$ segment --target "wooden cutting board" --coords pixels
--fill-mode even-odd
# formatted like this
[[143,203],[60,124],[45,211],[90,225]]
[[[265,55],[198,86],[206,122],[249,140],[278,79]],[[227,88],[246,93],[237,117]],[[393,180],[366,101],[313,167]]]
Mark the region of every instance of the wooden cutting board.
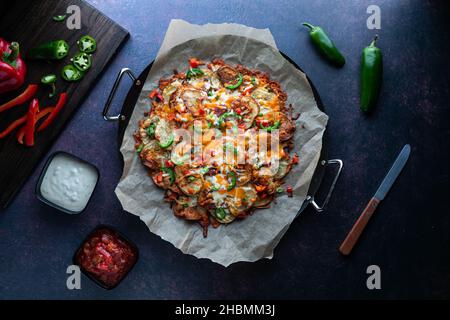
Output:
[[[11,93],[0,95],[0,105],[18,95],[29,83],[39,83],[41,77],[49,73],[54,73],[58,76],[57,92],[68,92],[68,102],[53,123],[45,130],[36,135],[35,147],[28,148],[17,143],[15,132],[9,136],[0,140],[0,208],[6,207],[15,194],[30,175],[36,166],[49,149],[51,145],[61,132],[67,122],[72,116],[88,93],[105,67],[130,34],[119,25],[88,4],[79,0],[44,1],[2,1],[0,5],[0,36],[9,42],[18,41],[21,47],[21,52],[25,53],[31,48],[45,42],[58,39],[64,39],[70,44],[70,50],[68,56],[60,61],[47,62],[43,61],[25,61],[28,69],[25,86]],[[81,81],[70,84],[61,79],[60,74],[63,66],[70,63],[69,59],[78,51],[76,43],[79,38],[87,33],[97,39],[97,50],[93,55],[93,65]],[[54,22],[52,17],[58,15],[65,14],[68,5],[78,5],[81,10],[81,29],[70,30],[65,22]],[[28,104],[5,111],[0,114],[0,131],[4,130],[8,124],[26,113]],[[57,96],[52,99],[48,98],[48,90],[41,85],[37,95],[42,108],[56,104]]]

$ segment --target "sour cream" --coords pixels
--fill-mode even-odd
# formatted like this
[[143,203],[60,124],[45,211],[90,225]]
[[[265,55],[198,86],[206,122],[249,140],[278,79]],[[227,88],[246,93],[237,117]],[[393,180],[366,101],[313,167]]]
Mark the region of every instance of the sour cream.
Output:
[[50,203],[67,210],[71,213],[78,213],[84,210],[96,185],[98,178],[98,172],[95,167],[75,157],[65,153],[57,153],[52,159],[45,172],[40,185],[39,190],[41,196]]

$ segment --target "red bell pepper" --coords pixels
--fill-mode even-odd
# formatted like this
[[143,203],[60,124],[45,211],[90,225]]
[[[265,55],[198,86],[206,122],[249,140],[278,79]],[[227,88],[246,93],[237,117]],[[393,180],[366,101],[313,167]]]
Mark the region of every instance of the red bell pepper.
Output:
[[291,185],[289,185],[288,187],[287,185],[286,191],[288,195],[288,197],[293,197],[293,189]]
[[33,99],[31,103],[30,104],[27,115],[27,120],[25,126],[25,144],[28,146],[33,146],[34,144],[34,135],[35,127],[37,120],[37,114],[39,110],[39,104],[37,99]]
[[158,93],[158,90],[156,89],[152,91],[149,95],[150,100],[151,99],[154,99]]
[[14,129],[21,125],[25,123],[27,119],[27,116],[25,115],[20,118],[12,122],[4,131],[0,132],[0,139],[1,139],[5,137],[11,133]]
[[242,95],[246,96],[250,94],[255,88],[256,87],[250,87],[246,89],[245,89],[242,94]]
[[[28,86],[22,94],[0,106],[0,112],[2,112],[11,108],[22,104],[26,102],[32,98],[35,95],[38,88],[38,85],[33,84]],[[1,71],[0,69],[0,73],[1,75]]]
[[[48,107],[44,109],[43,109],[37,114],[36,121],[38,121],[45,116],[50,113],[56,108],[54,107]],[[26,126],[23,126],[17,133],[17,139],[20,144],[23,144],[23,140],[25,135],[26,130]],[[25,123],[26,121],[27,114],[25,116],[19,119],[19,120],[23,118],[26,120],[22,123]]]
[[198,68],[201,63],[196,58],[193,58],[189,59],[189,61],[190,67],[194,68]]
[[67,92],[66,94],[65,92],[60,94],[58,101],[56,105],[53,110],[49,116],[39,127],[37,131],[39,131],[38,132],[43,130],[52,123],[65,104],[67,99]]
[[174,163],[170,160],[166,160],[165,162],[165,166],[168,168],[172,168],[174,167]]
[[14,90],[20,87],[24,83],[26,72],[26,66],[24,62],[21,58],[19,50],[19,44],[16,42],[9,43],[0,37],[0,94]]
[[149,94],[149,98],[152,99],[154,99],[156,97],[160,102],[164,102],[164,98],[163,97],[156,88],[155,90],[154,90]]

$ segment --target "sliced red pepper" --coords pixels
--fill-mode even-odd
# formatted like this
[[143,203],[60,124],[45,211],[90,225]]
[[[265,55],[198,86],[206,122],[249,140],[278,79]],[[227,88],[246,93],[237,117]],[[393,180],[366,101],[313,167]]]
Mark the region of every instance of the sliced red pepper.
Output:
[[10,134],[13,130],[26,122],[27,116],[25,115],[20,118],[14,121],[2,132],[0,132],[0,139],[4,138],[5,137]]
[[22,94],[0,106],[0,112],[2,112],[11,108],[22,104],[26,102],[32,98],[35,95],[39,85],[31,84],[25,90]]
[[255,185],[255,188],[258,193],[260,193],[266,190],[267,186],[265,185]]
[[288,195],[288,197],[293,197],[293,190],[292,186],[289,185],[286,189],[286,191]]
[[294,165],[299,163],[299,159],[298,154],[294,154],[293,159],[292,157],[292,162],[290,163],[294,164]]
[[37,99],[33,99],[31,103],[30,104],[27,115],[27,120],[25,126],[25,144],[28,146],[33,146],[34,144],[34,135],[35,127],[37,119],[37,114],[39,110],[39,104]]
[[[45,116],[50,113],[56,108],[54,107],[48,107],[46,108],[41,110],[37,115],[37,121],[38,121]],[[24,126],[18,131],[16,136],[19,143],[22,144],[23,144],[23,139],[25,135],[26,127],[27,126]],[[19,120],[23,118],[25,119],[24,124],[26,121],[26,116],[27,118],[26,114],[25,116],[19,119]]]
[[156,177],[156,181],[159,183],[161,183],[163,180],[163,172],[159,172]]
[[16,136],[18,143],[22,144],[24,143],[23,140],[24,139],[26,126],[24,126],[17,132]]
[[150,100],[151,99],[154,99],[158,93],[158,90],[156,89],[152,91],[149,95]]
[[173,168],[174,167],[174,163],[170,160],[166,160],[165,162],[165,166],[169,168]]
[[149,98],[152,99],[157,98],[160,102],[164,102],[164,98],[163,97],[156,88],[155,90],[154,90],[149,94]]
[[256,119],[255,122],[261,127],[267,127],[269,125],[269,121],[266,119]]
[[245,89],[242,94],[243,95],[245,96],[250,94],[255,88],[256,87],[252,87]]
[[196,58],[193,58],[189,59],[189,61],[190,67],[194,68],[198,68],[200,64],[200,63]]
[[167,119],[170,121],[174,120],[176,116],[175,113],[172,112],[167,115]]
[[60,94],[58,101],[56,105],[53,110],[49,116],[39,127],[37,131],[39,132],[43,130],[52,123],[55,118],[56,118],[58,114],[64,106],[66,102],[67,98],[67,92],[66,94],[65,92]]

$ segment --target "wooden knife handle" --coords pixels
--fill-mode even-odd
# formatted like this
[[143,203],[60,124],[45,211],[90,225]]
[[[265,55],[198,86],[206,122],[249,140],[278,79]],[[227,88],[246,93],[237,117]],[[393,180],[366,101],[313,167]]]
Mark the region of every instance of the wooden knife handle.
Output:
[[340,246],[339,251],[344,255],[348,255],[350,253],[367,224],[374,212],[378,205],[380,201],[375,198],[372,198],[367,205],[350,231],[347,235],[345,239]]

